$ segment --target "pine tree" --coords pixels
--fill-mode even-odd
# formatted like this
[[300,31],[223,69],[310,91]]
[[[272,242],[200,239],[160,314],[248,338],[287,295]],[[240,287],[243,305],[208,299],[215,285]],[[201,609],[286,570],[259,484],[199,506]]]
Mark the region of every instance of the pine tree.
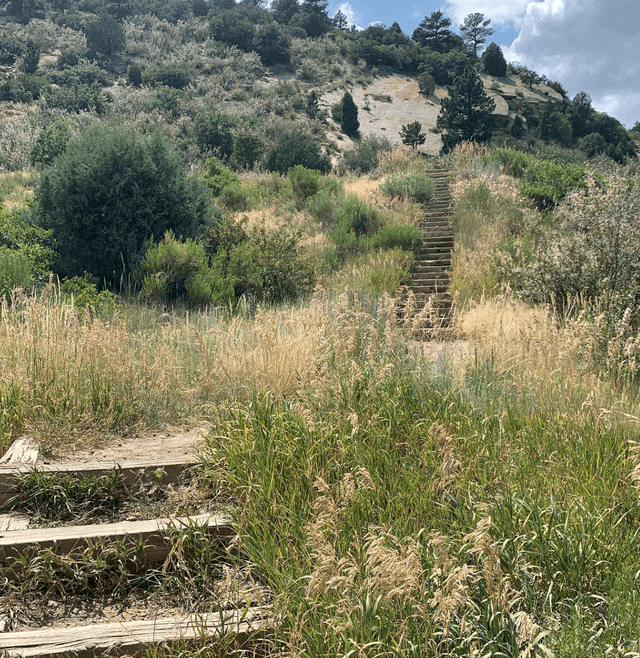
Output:
[[403,144],[411,146],[415,151],[416,147],[425,143],[426,139],[426,133],[422,132],[422,127],[420,122],[416,121],[409,124],[403,125],[400,134]]
[[484,142],[491,138],[493,126],[493,118],[492,113],[495,108],[495,102],[486,94],[481,80],[472,68],[468,68],[460,76],[456,77],[452,86],[449,91],[449,97],[442,100],[441,111],[437,121],[437,126],[442,129],[446,129],[447,133],[443,137],[443,152],[449,152],[458,143],[464,141]]
[[352,96],[349,92],[345,92],[341,102],[342,106],[341,125],[342,131],[346,134],[353,137],[358,135],[359,126],[358,115],[358,109],[354,101]]
[[273,3],[271,8],[273,13],[274,19],[279,23],[284,25],[288,24],[293,16],[301,10],[297,0],[275,0]]
[[465,19],[463,25],[459,25],[460,32],[470,54],[477,57],[478,48],[486,43],[486,38],[490,36],[495,32],[494,28],[490,27],[491,19],[486,19],[482,13],[475,12],[468,15]]
[[438,52],[445,53],[462,43],[462,39],[448,28],[451,26],[452,20],[445,17],[442,11],[438,10],[423,19],[412,35],[412,40],[422,45]]

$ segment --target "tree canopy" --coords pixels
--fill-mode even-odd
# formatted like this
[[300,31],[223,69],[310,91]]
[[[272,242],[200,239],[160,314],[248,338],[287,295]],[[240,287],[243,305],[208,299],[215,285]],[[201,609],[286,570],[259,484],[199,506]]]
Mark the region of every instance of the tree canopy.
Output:
[[485,19],[485,15],[479,12],[475,12],[470,14],[464,19],[464,23],[458,27],[466,47],[471,55],[475,57],[477,56],[478,49],[486,43],[486,39],[495,32],[494,28],[490,27],[491,19]]

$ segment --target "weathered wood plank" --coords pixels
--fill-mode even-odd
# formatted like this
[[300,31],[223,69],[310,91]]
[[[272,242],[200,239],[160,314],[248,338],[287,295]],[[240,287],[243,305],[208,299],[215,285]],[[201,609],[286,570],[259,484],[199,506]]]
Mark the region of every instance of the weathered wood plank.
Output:
[[25,530],[29,527],[30,519],[24,516],[17,516],[6,514],[0,514],[0,532],[9,531]]
[[273,624],[267,613],[261,608],[250,608],[244,611],[231,611],[190,616],[182,619],[172,618],[162,618],[153,620],[89,625],[85,626],[5,633],[0,634],[0,653],[7,656],[25,658],[52,658],[72,653],[80,658],[89,658],[96,656],[136,655],[143,652],[151,644],[174,644],[181,640],[206,637],[235,638],[237,644],[242,645],[252,638],[265,634]]
[[37,545],[40,549],[53,548],[62,555],[82,551],[90,542],[103,541],[115,541],[127,537],[142,541],[145,546],[145,555],[148,562],[153,563],[164,560],[172,548],[165,538],[167,531],[176,528],[187,527],[191,522],[207,526],[207,534],[211,539],[224,540],[233,536],[234,530],[229,519],[221,515],[204,515],[171,519],[156,519],[145,521],[128,521],[111,524],[81,525],[53,528],[36,528],[22,531],[0,532],[0,561],[7,563],[17,556],[25,552],[29,547]]
[[0,464],[11,464],[15,463],[34,464],[37,462],[39,455],[39,446],[32,437],[23,437],[14,441],[6,452],[0,459]]
[[182,460],[150,460],[146,461],[124,462],[120,463],[112,462],[34,464],[36,465],[16,464],[0,465],[0,508],[4,505],[18,492],[20,483],[22,478],[35,470],[46,473],[56,473],[62,475],[71,475],[78,478],[89,477],[103,477],[115,470],[119,470],[124,486],[131,490],[153,483],[164,485],[177,482],[184,473],[195,466],[195,461],[186,462]]

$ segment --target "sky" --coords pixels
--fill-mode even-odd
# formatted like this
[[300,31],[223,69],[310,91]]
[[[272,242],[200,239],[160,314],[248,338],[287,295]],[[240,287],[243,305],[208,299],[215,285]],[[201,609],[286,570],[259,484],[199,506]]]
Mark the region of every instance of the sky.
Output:
[[346,2],[330,0],[329,7],[331,16],[340,8],[351,23],[363,28],[375,22],[381,22],[389,26],[396,20],[409,36],[424,17],[440,9],[451,19],[456,30],[468,14],[478,11],[490,18],[496,31],[490,39],[500,45],[508,61],[522,64],[561,83],[572,99],[579,91],[585,91],[591,96],[594,107],[615,117],[629,128],[640,120],[640,2],[636,0],[444,0],[440,2],[416,2],[412,0],[350,0]]

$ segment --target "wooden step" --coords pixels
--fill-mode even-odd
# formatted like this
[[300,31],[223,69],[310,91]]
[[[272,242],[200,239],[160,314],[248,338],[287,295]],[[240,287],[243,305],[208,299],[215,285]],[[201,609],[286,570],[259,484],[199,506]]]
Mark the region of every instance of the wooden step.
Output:
[[64,476],[69,475],[79,478],[94,478],[105,477],[115,470],[119,472],[124,486],[131,491],[150,484],[159,484],[163,485],[178,482],[185,473],[196,465],[195,461],[188,462],[174,460],[156,460],[115,463],[109,462],[42,464],[29,465],[21,464],[0,465],[0,508],[18,493],[21,482],[25,476],[34,471],[59,474]]
[[[265,638],[274,627],[274,623],[267,610],[260,608],[248,608],[242,611],[236,610],[175,618],[158,618],[150,620],[110,623],[30,631],[0,633],[0,654],[4,656],[26,658],[50,658],[72,655],[82,658],[91,658],[95,656],[144,655],[151,645],[155,644],[172,646],[181,641],[215,638],[231,642],[234,649],[246,647],[249,642]],[[216,650],[211,655],[220,655]]]
[[235,535],[230,519],[222,515],[213,515],[205,514],[191,517],[154,519],[145,521],[127,521],[110,524],[80,525],[72,526],[9,531],[0,533],[0,562],[9,563],[35,545],[41,550],[53,548],[60,554],[70,554],[80,552],[90,544],[99,541],[112,542],[126,538],[144,542],[146,559],[150,565],[164,560],[172,548],[166,540],[166,534],[172,530],[188,527],[192,524],[206,526],[207,535],[213,540],[224,541]]

